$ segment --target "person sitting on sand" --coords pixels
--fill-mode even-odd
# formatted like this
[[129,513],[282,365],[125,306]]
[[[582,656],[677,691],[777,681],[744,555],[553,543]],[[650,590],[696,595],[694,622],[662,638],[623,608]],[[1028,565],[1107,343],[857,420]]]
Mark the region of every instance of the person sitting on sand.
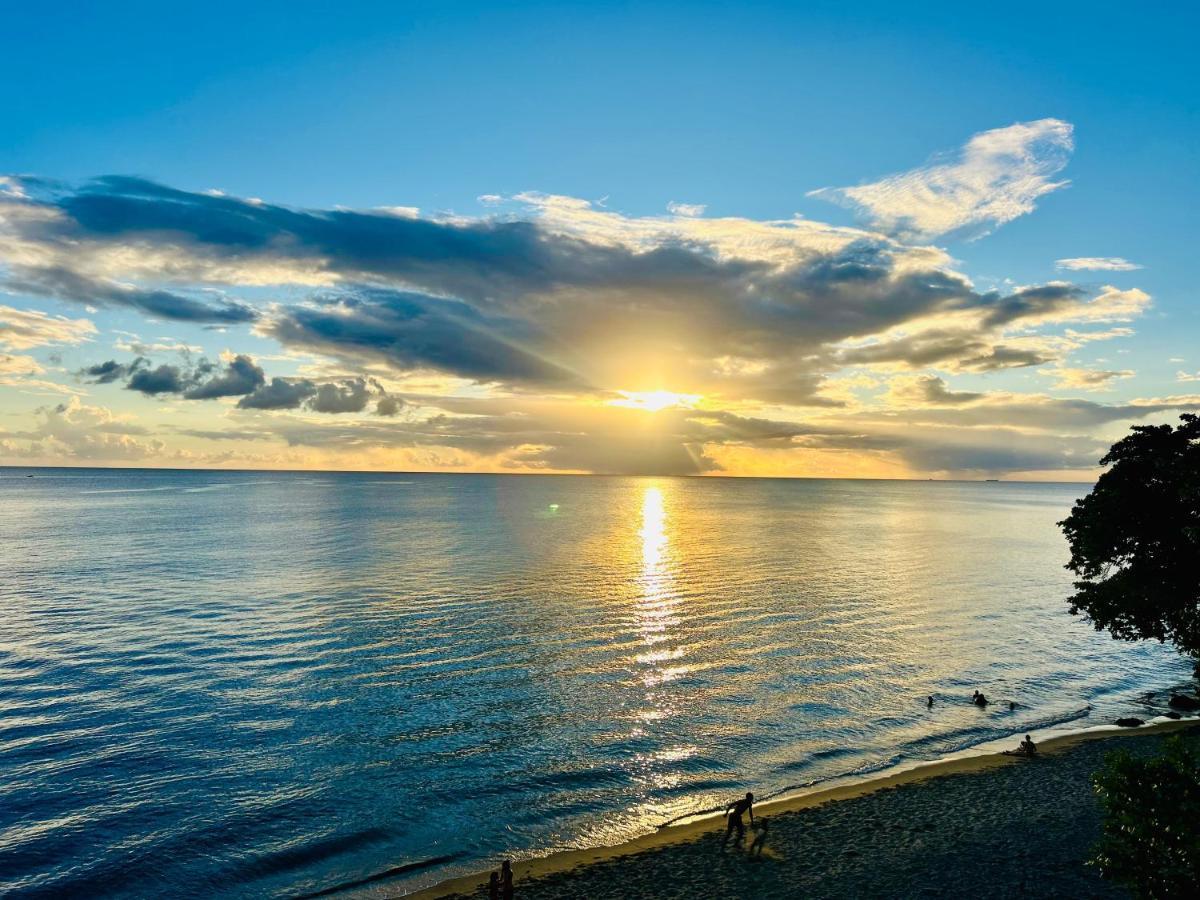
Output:
[[766,819],[760,819],[757,828],[757,833],[748,851],[748,855],[752,857],[761,857],[762,850],[768,833],[768,823]]
[[1027,734],[1016,750],[1010,750],[1002,751],[1004,755],[1013,756],[1018,756],[1033,757],[1037,755],[1038,751],[1036,746],[1032,740],[1030,735]]
[[725,808],[725,815],[728,820],[727,829],[722,844],[724,848],[732,832],[736,829],[737,833],[736,843],[744,840],[745,828],[742,819],[743,814],[749,813],[751,825],[754,825],[753,798],[753,792],[747,792],[744,798],[732,802]]

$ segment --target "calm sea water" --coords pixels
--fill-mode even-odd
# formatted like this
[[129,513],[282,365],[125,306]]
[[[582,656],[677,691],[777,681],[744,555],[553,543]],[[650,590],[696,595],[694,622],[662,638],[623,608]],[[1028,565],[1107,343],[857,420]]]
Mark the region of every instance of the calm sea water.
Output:
[[[1086,487],[1030,484],[43,470],[0,470],[0,895],[292,897],[356,882],[401,865],[413,869],[345,892],[347,896],[392,895],[517,854],[617,842],[752,788],[762,796],[829,777],[928,758],[1026,729],[1101,720],[1136,706],[1140,693],[1183,680],[1188,666],[1165,647],[1116,643],[1066,614],[1065,544],[1055,526]],[[970,706],[974,688],[1019,708]]]

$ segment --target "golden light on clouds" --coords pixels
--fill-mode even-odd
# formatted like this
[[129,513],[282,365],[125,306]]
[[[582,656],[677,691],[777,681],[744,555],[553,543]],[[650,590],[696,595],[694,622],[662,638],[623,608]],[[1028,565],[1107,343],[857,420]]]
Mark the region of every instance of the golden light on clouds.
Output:
[[662,390],[646,391],[629,391],[621,390],[619,399],[610,400],[608,405],[656,412],[669,408],[694,409],[702,399],[701,395],[680,393]]

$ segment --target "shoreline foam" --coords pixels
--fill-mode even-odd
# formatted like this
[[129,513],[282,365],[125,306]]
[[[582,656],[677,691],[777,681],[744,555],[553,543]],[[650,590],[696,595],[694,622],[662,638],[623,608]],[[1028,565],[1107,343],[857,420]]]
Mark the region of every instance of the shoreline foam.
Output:
[[[1010,749],[1013,740],[1012,736],[982,744],[933,761],[910,761],[864,777],[841,776],[807,790],[803,789],[756,803],[755,813],[763,817],[795,812],[949,775],[979,772],[1022,763],[1021,758],[1005,755],[998,745],[1002,743]],[[547,855],[512,861],[516,881],[548,876],[677,844],[686,844],[721,828],[721,813],[701,813],[682,821],[664,826],[651,833],[612,846],[556,851]],[[1130,728],[1113,725],[1099,725],[1067,732],[1053,732],[1037,741],[1041,755],[1052,755],[1083,743],[1113,737],[1154,736],[1200,726],[1200,717],[1175,719],[1160,716],[1142,726]],[[487,885],[487,870],[448,879],[426,888],[394,895],[423,900],[473,894]]]

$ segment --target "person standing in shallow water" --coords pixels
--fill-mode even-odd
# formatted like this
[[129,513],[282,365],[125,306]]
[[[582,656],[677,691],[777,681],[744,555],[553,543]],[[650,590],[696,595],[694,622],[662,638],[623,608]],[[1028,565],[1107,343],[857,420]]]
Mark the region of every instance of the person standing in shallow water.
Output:
[[722,844],[724,848],[735,828],[737,832],[736,842],[743,842],[745,834],[745,826],[742,820],[744,814],[749,813],[750,823],[754,825],[753,798],[753,793],[748,791],[744,798],[732,802],[726,807],[725,814],[728,820],[727,829]]

